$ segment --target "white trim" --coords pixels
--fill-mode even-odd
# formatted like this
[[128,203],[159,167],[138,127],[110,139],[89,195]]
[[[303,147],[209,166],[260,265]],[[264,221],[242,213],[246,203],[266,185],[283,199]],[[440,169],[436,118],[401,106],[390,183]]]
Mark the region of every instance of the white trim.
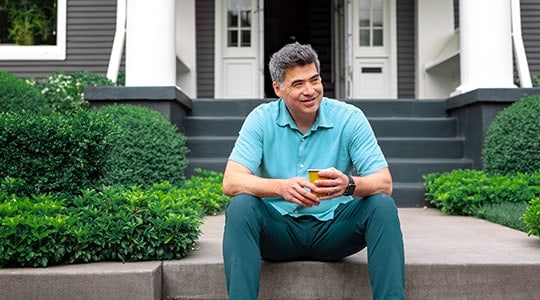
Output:
[[66,34],[67,0],[57,0],[57,38],[56,45],[46,45],[24,46],[9,44],[0,44],[0,60],[65,60],[66,56]]

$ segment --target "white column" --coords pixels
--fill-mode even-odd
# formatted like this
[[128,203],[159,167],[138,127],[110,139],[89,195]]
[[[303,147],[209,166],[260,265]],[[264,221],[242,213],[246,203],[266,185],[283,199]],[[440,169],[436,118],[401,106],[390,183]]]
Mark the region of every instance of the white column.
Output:
[[513,87],[513,71],[511,25],[510,0],[459,0],[460,22],[460,52],[461,84],[452,95],[461,94],[479,88],[506,88]]
[[127,5],[126,60],[126,86],[176,86],[176,81],[175,25],[175,0],[128,0]]

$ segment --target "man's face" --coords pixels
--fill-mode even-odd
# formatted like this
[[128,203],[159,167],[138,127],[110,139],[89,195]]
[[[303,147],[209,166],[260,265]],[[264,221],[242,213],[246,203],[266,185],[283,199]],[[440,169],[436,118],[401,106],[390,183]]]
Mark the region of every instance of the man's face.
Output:
[[316,67],[315,63],[306,65],[291,67],[285,71],[285,76],[282,88],[275,82],[273,84],[274,90],[277,96],[283,99],[292,116],[296,119],[298,118],[315,117],[323,96],[323,87],[321,79]]

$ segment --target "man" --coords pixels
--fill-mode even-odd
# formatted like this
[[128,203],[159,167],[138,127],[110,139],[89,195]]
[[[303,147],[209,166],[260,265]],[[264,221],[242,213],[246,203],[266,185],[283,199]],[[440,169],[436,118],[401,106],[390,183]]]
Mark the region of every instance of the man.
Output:
[[[374,299],[404,299],[404,265],[403,242],[396,206],[392,198],[392,179],[385,159],[367,119],[359,109],[346,103],[324,97],[317,54],[310,46],[293,43],[285,46],[270,57],[269,67],[274,90],[279,99],[259,106],[248,115],[242,127],[225,169],[222,190],[232,198],[227,209],[223,242],[223,255],[229,299],[257,299],[259,288],[261,258],[270,261],[311,260],[336,261],[355,253],[367,247],[370,281]],[[307,169],[321,169],[317,174],[323,178],[312,183],[307,179]],[[358,176],[350,176],[353,169]]]

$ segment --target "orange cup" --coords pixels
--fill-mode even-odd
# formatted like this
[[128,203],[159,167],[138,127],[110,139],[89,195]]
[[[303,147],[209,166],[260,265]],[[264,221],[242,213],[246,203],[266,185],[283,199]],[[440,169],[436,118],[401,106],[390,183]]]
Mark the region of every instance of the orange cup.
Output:
[[[313,183],[317,180],[321,179],[325,179],[327,178],[320,177],[317,173],[321,170],[319,169],[308,169],[308,174],[309,180],[312,184]],[[312,192],[315,195],[321,197],[321,196],[325,196],[325,194],[318,193]]]

